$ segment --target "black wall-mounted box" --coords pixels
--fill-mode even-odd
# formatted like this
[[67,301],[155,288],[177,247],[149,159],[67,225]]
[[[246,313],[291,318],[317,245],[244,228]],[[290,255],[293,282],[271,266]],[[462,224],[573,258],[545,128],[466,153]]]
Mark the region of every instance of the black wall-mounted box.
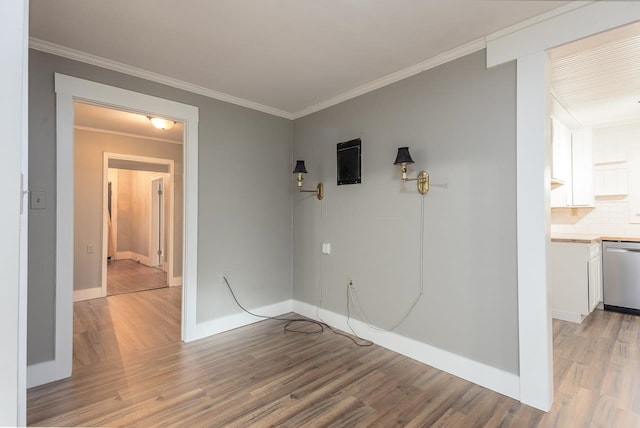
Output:
[[354,184],[361,183],[361,140],[360,138],[337,144],[337,185]]

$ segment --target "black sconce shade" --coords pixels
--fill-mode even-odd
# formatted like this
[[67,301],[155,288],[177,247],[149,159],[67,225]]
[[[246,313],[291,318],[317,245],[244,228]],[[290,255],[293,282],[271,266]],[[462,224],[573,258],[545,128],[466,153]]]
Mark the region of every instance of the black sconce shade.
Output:
[[304,161],[305,160],[298,160],[297,159],[295,168],[293,171],[294,175],[296,173],[308,173],[305,166]]
[[410,164],[414,163],[414,162],[409,152],[409,148],[407,147],[399,147],[396,159],[394,163],[394,165],[403,164]]

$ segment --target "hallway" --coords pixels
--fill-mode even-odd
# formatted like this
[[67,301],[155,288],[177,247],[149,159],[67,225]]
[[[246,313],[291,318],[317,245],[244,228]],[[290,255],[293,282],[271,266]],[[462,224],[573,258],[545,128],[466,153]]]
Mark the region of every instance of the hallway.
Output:
[[108,296],[167,287],[167,273],[157,268],[149,267],[131,260],[119,260],[111,261],[107,266],[107,294]]

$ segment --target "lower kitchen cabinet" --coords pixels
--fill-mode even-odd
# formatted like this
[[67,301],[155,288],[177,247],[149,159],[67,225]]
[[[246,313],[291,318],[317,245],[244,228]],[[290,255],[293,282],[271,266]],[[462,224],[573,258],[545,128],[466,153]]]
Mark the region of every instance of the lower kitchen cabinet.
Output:
[[593,310],[602,299],[602,284],[601,247],[600,243],[552,242],[550,249],[550,272],[552,316],[558,319],[579,323]]

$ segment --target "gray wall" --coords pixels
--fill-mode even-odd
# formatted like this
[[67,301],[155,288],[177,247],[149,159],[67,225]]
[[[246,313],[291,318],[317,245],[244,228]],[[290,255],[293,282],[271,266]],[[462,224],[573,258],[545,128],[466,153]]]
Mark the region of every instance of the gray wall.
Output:
[[[101,283],[102,264],[100,260],[100,253],[102,246],[103,200],[102,190],[104,152],[143,156],[174,160],[174,172],[176,185],[174,211],[175,221],[174,248],[175,259],[174,264],[174,276],[182,276],[182,243],[183,213],[182,200],[183,178],[182,145],[92,131],[86,130],[75,130],[74,137],[75,150],[74,209],[74,286],[75,290],[99,287]],[[121,231],[119,226],[126,226],[126,221],[118,225],[119,236],[127,237],[131,234],[142,234],[132,241],[126,242],[117,241],[119,246],[125,245],[127,249],[148,256],[148,227],[136,227]],[[147,243],[145,248],[131,248],[133,242],[137,244],[141,241]],[[88,254],[86,250],[88,244],[94,245],[94,254]]]
[[[325,183],[326,197],[321,203],[306,194],[294,196],[294,298],[315,305],[319,304],[321,286],[323,290],[323,307],[346,315],[345,287],[349,277],[353,279],[362,306],[371,323],[388,328],[404,314],[418,290],[421,199],[414,182],[403,184],[400,180],[400,168],[393,165],[398,147],[408,145],[416,163],[408,168],[413,178],[421,168],[431,173],[432,188],[424,199],[424,295],[407,320],[396,331],[400,334],[512,373],[518,373],[515,151],[516,72],[514,63],[488,70],[485,66],[485,52],[481,51],[298,120],[294,122],[294,159],[305,159],[307,164],[306,188],[321,180]],[[362,184],[336,187],[336,143],[362,137]],[[332,255],[319,256],[321,242],[332,242]]]
[[228,292],[219,282],[220,272],[227,273],[240,299],[247,307],[257,307],[282,301],[291,298],[291,169],[290,160],[292,124],[287,120],[130,76],[37,51],[31,50],[29,77],[30,189],[46,191],[48,201],[46,210],[30,210],[29,241],[28,362],[32,364],[53,359],[54,344],[55,238],[55,191],[56,169],[54,71],[199,107],[199,211],[197,317],[199,322],[238,312]]

